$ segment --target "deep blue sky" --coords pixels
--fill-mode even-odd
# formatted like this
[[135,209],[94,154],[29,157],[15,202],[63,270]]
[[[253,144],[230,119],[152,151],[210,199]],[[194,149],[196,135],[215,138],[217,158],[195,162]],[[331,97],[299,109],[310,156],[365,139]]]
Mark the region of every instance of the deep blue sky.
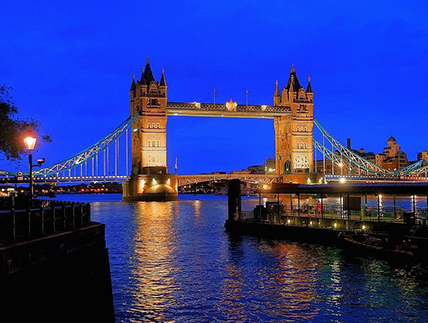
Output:
[[[271,104],[276,79],[284,86],[293,62],[300,81],[306,87],[306,77],[311,74],[315,105],[315,116],[326,129],[345,145],[347,137],[352,137],[352,147],[380,152],[392,133],[411,160],[415,159],[417,152],[427,148],[428,93],[427,89],[428,25],[426,1],[193,1],[83,1],[63,2],[37,1],[3,2],[0,13],[0,82],[13,87],[12,95],[22,117],[34,116],[43,124],[42,131],[51,134],[54,143],[40,146],[37,157],[46,157],[47,165],[62,160],[86,148],[111,131],[129,115],[129,89],[133,71],[138,76],[148,53],[155,76],[159,80],[161,68],[165,67],[169,101],[212,102],[213,87],[217,88],[217,103],[232,99],[245,103],[245,89],[249,88],[251,104]],[[179,157],[180,173],[195,173],[222,170],[238,170],[259,163],[274,155],[273,120],[189,118],[176,118],[168,120],[168,164],[173,167],[175,155]],[[0,169],[13,167],[0,159]]]

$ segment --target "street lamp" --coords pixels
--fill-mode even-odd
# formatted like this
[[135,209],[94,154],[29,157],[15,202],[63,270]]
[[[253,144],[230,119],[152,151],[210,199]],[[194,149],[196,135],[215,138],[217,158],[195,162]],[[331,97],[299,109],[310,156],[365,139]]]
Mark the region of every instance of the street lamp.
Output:
[[29,152],[29,174],[30,176],[29,191],[30,207],[32,207],[33,195],[33,185],[32,170],[33,164],[32,166],[33,160],[32,152],[35,148],[35,144],[36,146],[37,139],[31,131],[31,128],[24,139],[24,141],[26,148]]

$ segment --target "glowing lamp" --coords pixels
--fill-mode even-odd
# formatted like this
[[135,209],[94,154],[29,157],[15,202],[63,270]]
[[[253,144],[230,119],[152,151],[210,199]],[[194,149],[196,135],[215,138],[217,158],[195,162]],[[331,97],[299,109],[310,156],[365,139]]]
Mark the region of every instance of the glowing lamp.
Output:
[[343,184],[346,183],[346,178],[342,177],[341,177],[339,181],[341,181],[339,182]]
[[32,151],[36,148],[35,147],[37,140],[38,139],[33,136],[34,135],[28,134],[24,140],[25,146],[28,151]]

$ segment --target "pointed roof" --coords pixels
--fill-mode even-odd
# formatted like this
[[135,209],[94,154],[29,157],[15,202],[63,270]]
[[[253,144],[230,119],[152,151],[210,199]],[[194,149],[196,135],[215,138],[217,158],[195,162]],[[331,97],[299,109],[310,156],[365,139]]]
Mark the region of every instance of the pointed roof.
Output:
[[287,83],[286,88],[289,92],[291,86],[293,92],[298,92],[301,87],[301,86],[297,78],[294,66],[294,64],[293,64],[291,69],[290,76]]
[[162,74],[160,82],[160,86],[166,86],[166,83],[164,73],[165,71],[163,67],[162,70]]
[[313,91],[311,85],[311,78],[312,77],[308,76],[308,83],[306,91],[308,93],[313,93]]
[[280,96],[278,86],[278,81],[277,79],[275,83],[276,83],[275,93],[274,91],[274,97],[279,97]]
[[133,77],[130,90],[131,91],[135,90],[136,85],[135,82],[135,73],[133,73],[132,76]]
[[145,81],[144,72],[144,67],[142,67],[141,70],[142,72],[140,82],[141,85],[146,85]]
[[149,85],[153,81],[155,81],[155,79],[152,71],[150,65],[149,61],[149,57],[147,55],[147,59],[144,74],[144,79],[146,84]]

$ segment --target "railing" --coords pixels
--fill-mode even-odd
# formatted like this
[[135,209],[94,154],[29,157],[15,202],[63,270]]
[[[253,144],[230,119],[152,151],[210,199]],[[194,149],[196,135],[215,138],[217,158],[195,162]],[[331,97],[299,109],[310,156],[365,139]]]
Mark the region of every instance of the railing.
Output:
[[272,208],[258,207],[251,211],[242,211],[236,219],[243,221],[255,221],[271,223],[286,223],[286,217],[292,217],[314,219],[353,221],[376,222],[405,223],[426,223],[428,220],[428,210],[425,208],[417,208],[415,212],[399,207],[395,207],[369,208],[356,211],[350,210],[348,216],[348,210],[344,210],[339,205],[324,206],[323,211],[312,208],[300,208],[300,211],[297,207],[289,208],[278,208],[276,204]]
[[45,205],[37,208],[22,210],[4,210],[0,211],[0,244],[4,244],[33,239],[36,238],[61,232],[73,230],[82,227],[91,223],[90,207],[90,203],[71,203],[46,201]]

